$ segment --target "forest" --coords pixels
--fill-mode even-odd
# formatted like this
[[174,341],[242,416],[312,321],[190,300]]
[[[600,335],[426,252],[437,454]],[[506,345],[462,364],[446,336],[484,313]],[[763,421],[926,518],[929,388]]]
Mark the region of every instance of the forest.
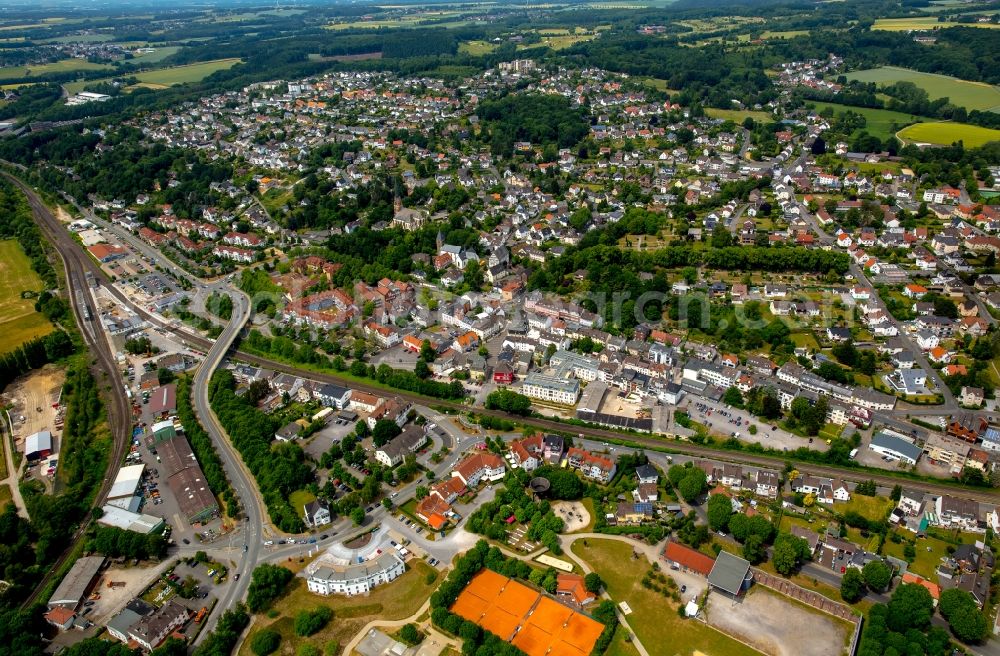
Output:
[[495,156],[510,157],[514,154],[516,142],[528,142],[533,146],[565,148],[573,147],[589,134],[589,122],[581,110],[572,107],[567,99],[551,95],[529,95],[520,94],[506,96],[493,100],[485,100],[479,106],[478,113],[488,134],[491,151]]

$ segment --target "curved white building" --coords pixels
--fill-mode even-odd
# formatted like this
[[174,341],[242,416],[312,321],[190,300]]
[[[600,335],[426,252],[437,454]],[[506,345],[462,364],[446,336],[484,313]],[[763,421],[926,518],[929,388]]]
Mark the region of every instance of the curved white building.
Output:
[[396,553],[385,552],[374,558],[364,562],[345,566],[325,565],[316,569],[307,579],[307,587],[310,592],[323,595],[338,594],[354,595],[366,593],[378,585],[390,582],[405,572],[405,563]]

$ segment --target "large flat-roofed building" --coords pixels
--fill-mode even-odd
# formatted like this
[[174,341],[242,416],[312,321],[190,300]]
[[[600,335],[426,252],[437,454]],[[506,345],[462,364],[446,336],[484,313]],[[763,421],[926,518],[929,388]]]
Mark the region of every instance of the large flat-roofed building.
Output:
[[110,504],[102,506],[102,516],[97,520],[101,525],[110,526],[143,534],[148,534],[161,529],[164,525],[164,519],[146,514],[132,512]]
[[50,431],[44,430],[35,433],[25,438],[24,449],[25,458],[30,461],[46,458],[52,453],[52,437]]
[[524,395],[534,399],[568,405],[575,405],[580,395],[580,381],[572,378],[563,378],[556,376],[532,371],[525,379],[521,391]]
[[76,609],[95,583],[101,568],[106,560],[103,556],[85,556],[78,559],[57,587],[49,599],[48,606],[52,608],[57,606],[72,609]]
[[185,436],[177,433],[175,428],[170,422],[162,422],[154,425],[154,439],[158,455],[162,464],[164,477],[173,493],[184,516],[192,524],[206,521],[217,515],[219,511],[218,503],[208,484],[205,476]]
[[189,523],[193,524],[206,521],[217,515],[219,511],[218,504],[207,483],[200,467],[188,467],[172,475],[167,482],[177,501],[181,511]]
[[137,509],[139,500],[136,494],[146,467],[142,464],[121,467],[111,488],[106,499],[108,504],[132,511]]
[[323,565],[317,568],[307,579],[307,587],[309,591],[320,595],[345,594],[349,596],[366,593],[378,585],[390,582],[405,573],[405,563],[396,553],[384,552],[375,558],[365,562],[343,566]]
[[909,464],[915,464],[920,457],[923,451],[919,446],[902,438],[884,431],[878,431],[873,436],[869,448],[871,450],[893,459],[900,460]]

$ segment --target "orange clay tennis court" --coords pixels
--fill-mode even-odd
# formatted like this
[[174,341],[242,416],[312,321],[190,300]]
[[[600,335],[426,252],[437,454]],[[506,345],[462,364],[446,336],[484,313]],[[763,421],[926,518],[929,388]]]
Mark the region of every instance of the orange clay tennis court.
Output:
[[484,568],[472,580],[459,596],[451,610],[463,618],[473,622],[504,640],[510,642],[530,656],[588,656],[604,628],[602,624],[553,600],[522,584]]

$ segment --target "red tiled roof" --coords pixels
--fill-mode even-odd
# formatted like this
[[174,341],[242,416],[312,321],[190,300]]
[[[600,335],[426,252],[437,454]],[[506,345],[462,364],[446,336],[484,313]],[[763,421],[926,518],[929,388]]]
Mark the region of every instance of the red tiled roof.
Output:
[[712,558],[700,552],[675,542],[670,541],[667,545],[663,552],[663,556],[666,560],[674,562],[690,570],[694,571],[707,577],[714,566],[715,562]]

